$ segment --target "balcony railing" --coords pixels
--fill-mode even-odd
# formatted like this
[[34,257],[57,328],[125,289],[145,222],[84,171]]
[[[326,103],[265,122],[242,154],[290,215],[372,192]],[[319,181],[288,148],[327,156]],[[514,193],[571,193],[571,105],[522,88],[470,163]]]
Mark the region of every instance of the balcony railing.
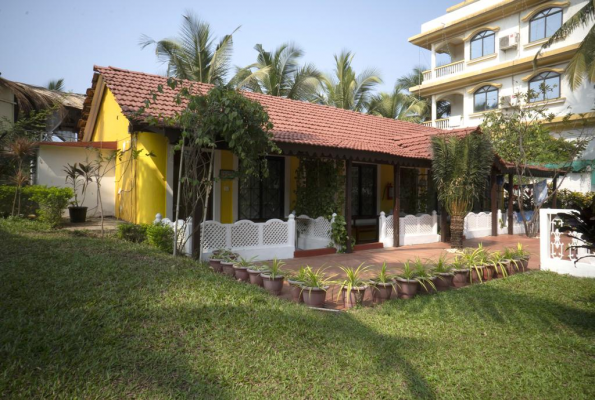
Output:
[[435,68],[434,70],[427,70],[422,72],[423,76],[423,81],[431,80],[433,78],[441,78],[450,75],[462,72],[464,69],[464,60],[461,60]]
[[430,127],[434,127],[439,129],[443,129],[456,128],[461,127],[463,121],[461,116],[457,115],[458,116],[453,116],[432,121],[428,121],[422,122],[422,125]]

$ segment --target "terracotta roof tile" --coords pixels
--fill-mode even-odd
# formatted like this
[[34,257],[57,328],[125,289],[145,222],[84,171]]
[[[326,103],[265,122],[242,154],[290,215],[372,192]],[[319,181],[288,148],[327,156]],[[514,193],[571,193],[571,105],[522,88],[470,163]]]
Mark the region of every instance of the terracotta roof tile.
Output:
[[[248,98],[257,101],[265,107],[274,126],[273,130],[274,140],[279,143],[289,143],[367,151],[388,154],[401,157],[430,159],[430,136],[442,133],[457,133],[466,134],[477,129],[469,128],[453,131],[445,131],[413,123],[395,120],[332,107],[244,91],[244,95]],[[182,110],[183,105],[177,105],[173,100],[176,92],[167,86],[167,77],[126,70],[113,67],[103,67],[95,66],[94,70],[102,76],[106,85],[113,93],[124,114],[130,118],[135,117],[135,113],[157,90],[158,85],[163,85],[163,94],[159,94],[154,105],[146,110],[148,115],[170,117]],[[200,83],[186,81],[197,93],[205,93],[213,86]]]

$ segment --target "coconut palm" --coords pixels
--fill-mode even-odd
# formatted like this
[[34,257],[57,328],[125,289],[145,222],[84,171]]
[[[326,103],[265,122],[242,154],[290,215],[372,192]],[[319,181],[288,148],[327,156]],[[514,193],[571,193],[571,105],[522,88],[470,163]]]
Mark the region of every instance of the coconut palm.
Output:
[[257,62],[239,70],[231,82],[236,87],[270,95],[284,97],[297,100],[310,100],[315,93],[322,79],[322,75],[312,64],[307,64],[300,67],[298,61],[304,54],[303,50],[291,43],[284,43],[272,52],[267,52],[260,43],[254,47],[258,53]]
[[64,83],[64,78],[59,78],[61,79],[54,80],[50,80],[50,81],[47,86],[47,89],[54,91],[63,91],[65,90]]
[[566,69],[566,75],[572,91],[581,86],[585,77],[591,82],[595,82],[595,24],[592,23],[595,19],[595,0],[590,0],[575,14],[558,29],[540,49],[533,60],[536,67],[538,57],[542,54],[543,51],[555,43],[565,40],[573,31],[580,27],[590,28],[578,49],[571,59]]
[[201,20],[192,13],[186,11],[178,38],[172,38],[156,41],[145,35],[141,36],[139,44],[143,49],[148,46],[155,45],[155,52],[159,61],[167,64],[167,75],[175,78],[214,84],[223,84],[229,68],[233,42],[232,36],[240,27],[236,28],[232,34],[225,35],[218,43],[213,35],[209,24]]
[[491,142],[486,135],[474,133],[462,136],[442,134],[432,137],[432,147],[433,155],[432,170],[439,200],[451,217],[451,247],[456,248],[463,248],[462,239],[465,215],[472,210],[473,204],[484,191],[494,157]]
[[414,66],[411,72],[402,76],[397,80],[397,84],[407,89],[420,85],[423,81],[423,71],[427,70],[426,66],[418,65],[419,66]]
[[324,77],[322,81],[322,92],[317,94],[316,98],[316,102],[340,108],[362,112],[368,109],[374,88],[382,81],[377,71],[373,69],[366,69],[361,74],[356,74],[352,67],[352,62],[355,55],[349,51],[344,50],[338,55],[334,56],[336,65],[334,75]]
[[368,113],[394,119],[409,121],[418,123],[422,121],[428,107],[425,100],[420,100],[405,91],[403,87],[398,84],[396,84],[392,92],[388,93],[383,92],[372,97],[369,104]]

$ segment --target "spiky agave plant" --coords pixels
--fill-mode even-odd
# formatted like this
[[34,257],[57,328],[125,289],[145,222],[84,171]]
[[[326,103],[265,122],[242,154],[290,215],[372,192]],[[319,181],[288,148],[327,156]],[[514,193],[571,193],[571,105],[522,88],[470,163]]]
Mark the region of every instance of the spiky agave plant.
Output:
[[433,176],[438,193],[438,198],[451,217],[451,247],[456,248],[463,248],[462,241],[465,217],[484,190],[494,157],[491,143],[488,137],[479,133],[473,133],[465,136],[446,134],[435,135],[432,139],[433,162],[432,164]]

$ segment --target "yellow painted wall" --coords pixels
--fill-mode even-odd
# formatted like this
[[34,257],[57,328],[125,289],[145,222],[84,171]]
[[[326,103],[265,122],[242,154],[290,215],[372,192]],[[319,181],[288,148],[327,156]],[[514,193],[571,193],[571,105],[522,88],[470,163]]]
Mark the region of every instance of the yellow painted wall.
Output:
[[384,211],[386,213],[390,212],[393,208],[394,200],[386,198],[385,188],[388,183],[392,184],[394,181],[394,171],[393,166],[389,165],[379,165],[380,169],[380,181],[379,183],[380,187],[380,191],[379,195],[381,199],[380,204],[381,211]]
[[[118,150],[122,152],[121,159],[116,160],[115,183],[115,209],[117,218],[136,223],[149,223],[153,221],[157,212],[165,216],[166,198],[167,140],[163,135],[147,132],[141,132],[129,135],[129,121],[123,114],[121,109],[111,91],[106,88],[103,97],[91,139],[93,141],[116,141]],[[142,150],[136,158],[132,157],[133,150]],[[147,156],[150,152],[155,156]]]
[[[221,192],[220,200],[221,212],[221,223],[233,223],[233,180],[223,180],[220,182]],[[227,150],[221,150],[221,163],[220,168],[224,170],[234,170],[233,154]]]

